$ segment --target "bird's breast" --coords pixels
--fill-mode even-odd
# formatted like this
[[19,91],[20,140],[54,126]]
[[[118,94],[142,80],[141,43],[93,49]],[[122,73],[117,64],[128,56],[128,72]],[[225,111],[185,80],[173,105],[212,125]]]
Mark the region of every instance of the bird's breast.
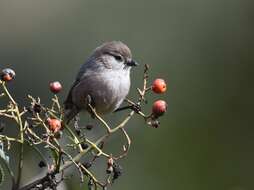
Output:
[[87,75],[82,79],[80,83],[73,91],[73,97],[75,104],[82,105],[82,101],[84,102],[82,107],[86,107],[85,97],[89,94],[92,98],[95,105],[96,110],[99,114],[103,114],[111,112],[118,108],[128,94],[130,87],[130,79],[129,72],[123,71],[122,72],[116,71],[106,71],[102,73],[91,73]]
[[104,113],[111,112],[118,108],[123,101],[124,99],[127,95],[129,91],[130,85],[130,76],[124,73],[114,72],[110,72],[101,76],[102,80],[102,87],[100,92],[99,93],[95,92],[95,98],[97,98],[95,101],[95,105],[98,112]]

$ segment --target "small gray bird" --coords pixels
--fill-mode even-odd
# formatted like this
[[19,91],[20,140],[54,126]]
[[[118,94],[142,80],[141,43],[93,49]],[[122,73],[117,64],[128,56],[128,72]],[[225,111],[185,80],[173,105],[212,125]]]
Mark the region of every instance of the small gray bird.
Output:
[[88,110],[87,104],[88,96],[92,97],[91,98],[91,104],[95,109],[98,114],[104,114],[112,112],[116,110],[121,104],[127,95],[129,91],[130,87],[130,70],[132,66],[136,66],[137,64],[132,58],[131,52],[127,45],[119,41],[111,41],[103,44],[95,49],[92,54],[86,62],[81,67],[76,77],[76,79],[70,90],[66,100],[64,103],[65,107],[65,122],[68,123],[82,110]]

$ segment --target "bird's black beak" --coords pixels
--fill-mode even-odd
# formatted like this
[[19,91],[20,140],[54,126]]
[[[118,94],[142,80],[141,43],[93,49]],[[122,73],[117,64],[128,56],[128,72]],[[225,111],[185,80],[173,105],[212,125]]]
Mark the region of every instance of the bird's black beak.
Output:
[[138,63],[134,60],[129,60],[131,61],[127,61],[126,65],[131,66],[138,66]]

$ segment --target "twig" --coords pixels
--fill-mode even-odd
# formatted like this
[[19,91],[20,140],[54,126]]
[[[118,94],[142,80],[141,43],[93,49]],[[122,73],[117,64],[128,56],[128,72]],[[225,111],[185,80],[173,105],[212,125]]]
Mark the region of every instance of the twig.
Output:
[[[64,171],[71,166],[75,166],[80,173],[81,182],[83,182],[84,174],[90,178],[90,187],[94,187],[95,190],[99,187],[106,188],[108,185],[113,183],[114,178],[114,174],[108,174],[105,182],[99,181],[95,175],[86,167],[81,162],[84,156],[91,153],[94,157],[92,161],[88,163],[92,166],[95,162],[96,158],[103,157],[114,160],[118,160],[123,158],[128,154],[131,144],[131,139],[124,127],[133,116],[136,113],[146,120],[150,117],[145,115],[141,110],[141,104],[146,102],[145,96],[147,92],[151,90],[151,87],[147,87],[148,71],[148,66],[146,65],[144,70],[143,81],[143,88],[137,88],[138,92],[138,100],[135,102],[128,99],[124,100],[132,107],[138,106],[136,110],[132,110],[128,114],[119,124],[114,127],[111,126],[97,113],[95,108],[88,102],[88,107],[93,115],[101,124],[106,130],[106,134],[103,135],[95,141],[89,140],[89,139],[74,133],[68,125],[62,122],[61,127],[62,131],[57,131],[59,133],[63,131],[72,142],[70,145],[63,144],[59,140],[55,130],[52,130],[52,126],[45,121],[51,117],[61,121],[63,115],[61,105],[57,95],[53,96],[51,107],[43,106],[41,103],[40,98],[34,98],[30,95],[28,96],[31,101],[31,109],[21,109],[20,111],[18,105],[10,94],[3,81],[0,80],[0,83],[3,88],[4,92],[0,93],[0,97],[7,96],[11,102],[7,107],[7,109],[0,109],[0,117],[3,117],[15,120],[19,129],[19,134],[18,138],[10,137],[4,135],[0,135],[0,141],[6,142],[9,148],[12,142],[20,143],[19,166],[16,182],[13,173],[13,190],[28,190],[37,186],[40,185],[40,188],[44,188],[51,187],[53,190],[64,178]],[[44,161],[47,162],[40,150],[36,148],[36,145],[41,144],[50,149],[52,154],[52,165],[47,164],[49,169],[48,174],[42,178],[38,179],[19,189],[19,186],[22,172],[23,164],[24,143],[28,143],[33,148],[37,151]],[[123,150],[117,156],[102,150],[106,140],[106,139],[120,130],[126,140],[126,144],[123,145]],[[75,149],[78,147],[78,153],[71,154],[65,150],[69,145]],[[33,126],[43,129],[43,134],[39,134],[34,128]],[[57,183],[54,176],[61,173],[61,180]],[[32,123],[32,127],[28,126],[28,122]],[[35,106],[39,106],[40,109],[34,109]],[[30,116],[29,116],[25,113],[30,113]]]

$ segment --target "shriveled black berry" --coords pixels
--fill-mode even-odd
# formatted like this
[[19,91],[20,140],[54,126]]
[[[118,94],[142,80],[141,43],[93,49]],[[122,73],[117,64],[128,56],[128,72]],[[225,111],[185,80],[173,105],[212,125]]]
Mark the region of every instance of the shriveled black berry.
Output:
[[84,127],[88,130],[91,130],[94,126],[95,125],[89,124]]
[[94,128],[94,125],[90,124],[89,124],[84,127],[88,130],[90,130]]
[[153,120],[151,124],[152,127],[154,128],[158,128],[160,126],[160,122],[157,120]]
[[46,163],[44,161],[40,161],[38,165],[40,168],[46,167]]
[[118,164],[114,163],[113,166],[113,180],[117,179],[118,177],[122,175],[122,167]]
[[84,162],[82,165],[87,169],[88,169],[92,166],[91,162]]
[[40,104],[34,104],[33,109],[34,112],[36,113],[40,113],[42,110],[42,108]]
[[102,142],[97,146],[101,149],[103,149],[104,145],[104,142]]
[[81,143],[81,144],[82,149],[86,149],[90,146],[86,143]]

